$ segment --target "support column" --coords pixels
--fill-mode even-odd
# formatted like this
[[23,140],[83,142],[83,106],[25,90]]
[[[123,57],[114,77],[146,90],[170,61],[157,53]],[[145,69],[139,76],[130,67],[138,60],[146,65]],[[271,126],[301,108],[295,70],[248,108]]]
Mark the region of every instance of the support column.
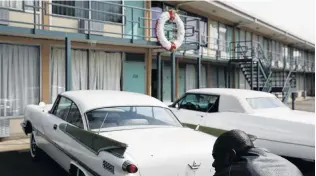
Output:
[[195,86],[199,89],[201,85],[201,57],[200,55],[197,59],[197,65],[196,69],[197,67],[196,71],[197,75],[196,73],[197,80],[196,83],[197,85]]
[[148,49],[146,53],[146,94],[150,96],[151,96],[151,95],[152,87],[151,89],[152,83],[152,75],[151,77],[152,73],[152,49]]
[[160,100],[162,100],[162,89],[161,82],[162,70],[161,55],[160,53],[157,53],[157,63],[156,61],[157,67],[157,98]]
[[71,89],[71,81],[72,83],[71,76],[72,78],[71,71],[71,40],[67,37],[65,37],[65,71],[66,75],[64,76],[66,76],[65,81],[65,87],[66,91],[72,90]]
[[179,98],[179,58],[176,58],[176,69],[175,67],[176,71],[176,82],[175,80],[176,83],[175,88],[176,86],[176,91],[175,89],[176,94],[176,98]]
[[41,80],[42,78],[41,83],[42,87],[41,94],[41,101],[46,102],[44,103],[49,104],[50,102],[50,93],[49,95],[50,89],[49,87],[50,83],[49,84],[50,77],[49,79],[50,71],[49,65],[50,61],[50,46],[47,44],[42,44],[41,47],[41,61],[42,59],[41,65],[42,69],[41,70],[41,76],[42,74]]
[[171,101],[174,102],[175,100],[175,94],[176,96],[175,92],[176,86],[175,87],[176,81],[175,83],[176,77],[176,73],[175,75],[176,68],[175,70],[176,64],[176,53],[174,52],[172,52],[171,55],[172,64],[171,69]]

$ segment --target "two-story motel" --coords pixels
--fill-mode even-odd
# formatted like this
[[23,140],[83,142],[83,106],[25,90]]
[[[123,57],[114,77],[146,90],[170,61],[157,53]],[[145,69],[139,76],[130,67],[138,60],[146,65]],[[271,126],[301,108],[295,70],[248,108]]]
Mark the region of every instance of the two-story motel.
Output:
[[[66,90],[91,89],[105,89],[131,91],[147,94],[158,98],[164,101],[171,101],[180,96],[188,89],[203,87],[231,87],[245,89],[256,89],[255,71],[247,72],[241,69],[240,64],[231,61],[254,51],[257,58],[269,61],[269,69],[265,74],[266,80],[270,79],[270,87],[277,86],[284,92],[286,86],[292,85],[298,92],[298,97],[314,96],[314,79],[315,45],[269,23],[244,12],[233,6],[222,2],[210,1],[178,1],[174,2],[146,1],[56,1],[50,0],[32,1],[10,1],[0,1],[0,117],[4,118],[22,116],[24,108],[27,104],[38,103],[42,101],[50,104],[58,94]],[[154,30],[155,23],[161,13],[171,8],[178,9],[186,28],[185,42],[180,50],[173,54],[162,49],[157,42]],[[171,36],[176,32],[170,23],[166,28],[166,35]],[[261,87],[268,85],[263,80]],[[256,50],[250,50],[255,46]]]

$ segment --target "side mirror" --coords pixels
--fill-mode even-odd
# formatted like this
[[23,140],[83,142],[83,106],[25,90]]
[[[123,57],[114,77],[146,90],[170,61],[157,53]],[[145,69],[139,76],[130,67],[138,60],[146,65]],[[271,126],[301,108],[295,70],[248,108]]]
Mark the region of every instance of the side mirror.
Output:
[[180,105],[177,103],[176,105],[175,103],[175,108],[179,110],[180,109]]

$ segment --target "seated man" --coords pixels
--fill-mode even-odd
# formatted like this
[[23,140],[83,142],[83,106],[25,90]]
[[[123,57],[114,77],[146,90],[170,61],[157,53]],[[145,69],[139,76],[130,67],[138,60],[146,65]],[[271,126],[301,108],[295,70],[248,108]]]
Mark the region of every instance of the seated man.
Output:
[[231,130],[219,136],[214,145],[213,149],[213,153],[214,161],[213,166],[216,172],[214,176],[303,176],[299,169],[289,161],[277,155],[271,153],[267,151],[255,147],[252,141],[246,133],[242,131],[238,130]]

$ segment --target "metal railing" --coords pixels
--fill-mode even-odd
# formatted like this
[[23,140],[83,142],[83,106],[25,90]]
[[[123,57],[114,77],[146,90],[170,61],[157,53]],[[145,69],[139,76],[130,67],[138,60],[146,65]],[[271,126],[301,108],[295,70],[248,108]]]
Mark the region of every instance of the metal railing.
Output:
[[[114,2],[94,1],[54,1],[52,2],[43,2],[44,5],[35,3],[32,5],[23,3],[23,9],[34,9],[31,11],[25,12],[29,17],[33,15],[32,20],[21,17],[19,20],[6,19],[0,18],[0,22],[6,22],[8,26],[22,26],[28,28],[71,33],[82,33],[90,35],[107,36],[119,38],[126,38],[134,40],[140,39],[141,40],[157,41],[155,33],[155,26],[157,19],[161,12],[156,10],[137,7],[120,4]],[[200,18],[183,15],[179,15],[185,24],[186,34],[184,44],[200,45],[201,41],[199,26]],[[177,31],[174,24],[166,24],[165,34],[169,40],[170,39],[174,38]],[[12,9],[7,7],[0,7],[0,10],[12,11]],[[50,17],[50,22],[44,23],[43,17]],[[149,18],[144,14],[152,14],[153,17]],[[50,12],[49,7],[53,8]]]

